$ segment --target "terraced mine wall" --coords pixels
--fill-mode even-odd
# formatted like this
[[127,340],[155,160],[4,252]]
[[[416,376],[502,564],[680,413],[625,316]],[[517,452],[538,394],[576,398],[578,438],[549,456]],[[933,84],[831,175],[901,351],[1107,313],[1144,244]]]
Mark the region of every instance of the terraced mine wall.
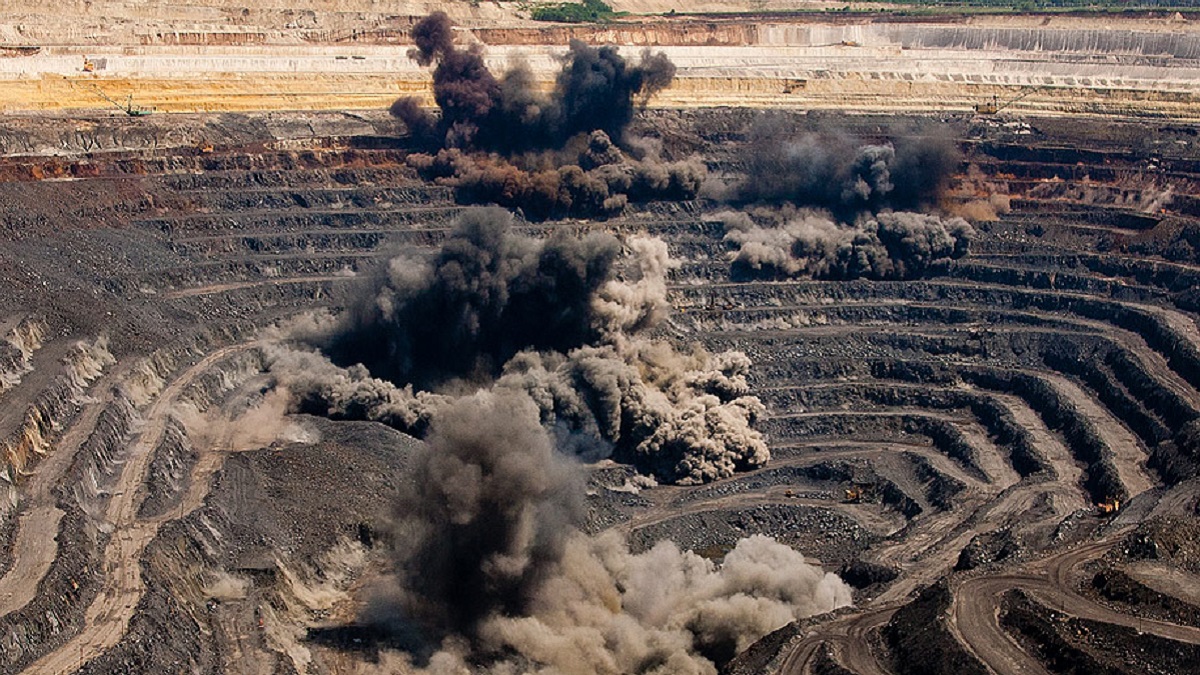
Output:
[[[819,663],[858,672],[861,657],[892,673],[917,644],[936,644],[943,672],[997,667],[977,641],[1000,611],[999,635],[1037,631],[1052,606],[1117,628],[1141,620],[1126,607],[1103,615],[1078,597],[1073,566],[1152,545],[1118,545],[1133,527],[1163,555],[1185,544],[1142,525],[1160,514],[1195,514],[1196,498],[1185,429],[1200,415],[1200,336],[1191,292],[1200,261],[1151,253],[1195,221],[1194,204],[1162,193],[1190,191],[1200,153],[1192,128],[1034,118],[1015,128],[981,115],[948,128],[964,157],[941,207],[951,212],[988,191],[1009,195],[1009,207],[979,219],[969,255],[909,281],[731,281],[724,231],[711,216],[728,206],[705,199],[635,205],[613,219],[517,223],[524,233],[643,233],[661,237],[682,265],[668,279],[672,313],[657,333],[679,344],[743,350],[752,360],[749,388],[764,401],[772,459],[764,468],[701,486],[648,486],[627,467],[604,462],[590,473],[586,487],[589,531],[616,529],[642,551],[664,537],[718,560],[747,534],[771,533],[853,582],[856,604],[759,645],[777,673]],[[38,447],[6,455],[6,518],[0,522],[0,673],[84,666],[90,672],[167,672],[182,662],[203,673],[261,669],[338,672],[395,647],[355,621],[354,584],[386,570],[389,500],[406,473],[415,441],[378,425],[296,417],[312,434],[241,445],[206,435],[188,414],[201,414],[218,428],[259,404],[270,386],[257,350],[264,329],[309,310],[346,308],[375,270],[398,252],[432,252],[463,208],[450,187],[423,182],[404,164],[406,149],[391,119],[377,114],[180,115],[157,136],[125,118],[90,117],[87,135],[62,132],[51,119],[5,119],[3,138],[15,154],[1,160],[0,264],[12,291],[2,299],[4,405],[14,413],[4,439],[25,439],[25,410],[47,410]],[[640,113],[634,130],[660,138],[669,158],[702,152],[711,173],[741,167],[752,111],[652,110]],[[73,366],[71,346],[81,342],[110,354],[102,368]],[[879,139],[878,116],[841,118],[849,133]],[[1114,664],[1113,647],[1086,641],[1071,644],[1098,664]],[[1185,626],[1142,624],[1170,644],[1191,645]],[[30,527],[59,533],[49,554],[28,544]],[[802,130],[830,123],[823,116],[792,113],[786,122]],[[1028,601],[1002,600],[987,584],[1029,590]],[[1101,517],[1094,504],[1113,497],[1125,505],[1117,517]],[[1115,645],[1138,664],[1134,640],[1113,628]],[[196,141],[219,132],[223,140],[204,153]],[[1121,571],[1131,562],[1105,558],[1099,563]],[[918,130],[936,120],[912,118]]]
[[[462,42],[486,45],[487,62],[496,71],[519,59],[548,87],[558,67],[556,59],[571,38],[632,49],[661,48],[679,68],[676,82],[653,100],[656,107],[777,106],[869,112],[968,112],[990,102],[1016,113],[1121,115],[1194,120],[1200,35],[1190,23],[1165,17],[1023,18],[987,17],[896,21],[887,16],[846,19],[813,14],[788,20],[631,18],[603,28],[536,24],[487,18],[486,4],[474,15],[466,8],[459,15]],[[12,39],[39,49],[0,60],[0,78],[8,84],[0,95],[0,110],[120,109],[103,98],[164,112],[243,110],[314,110],[383,109],[400,95],[416,95],[431,105],[429,75],[407,57],[408,32],[418,15],[330,17],[330,27],[319,26],[321,12],[308,16],[301,10],[292,20],[266,27],[230,29],[219,24],[181,33],[114,23],[116,35],[98,42],[85,30],[64,32],[33,16]],[[93,59],[94,70],[81,72],[84,56]]]

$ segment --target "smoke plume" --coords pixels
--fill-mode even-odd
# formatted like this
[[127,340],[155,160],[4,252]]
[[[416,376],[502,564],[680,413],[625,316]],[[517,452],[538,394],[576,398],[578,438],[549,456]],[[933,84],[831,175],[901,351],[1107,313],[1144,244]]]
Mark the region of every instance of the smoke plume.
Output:
[[804,277],[829,280],[870,279],[911,279],[928,275],[967,254],[973,230],[963,218],[917,213],[907,209],[925,210],[943,203],[952,173],[960,163],[959,153],[947,135],[903,136],[894,141],[864,142],[836,129],[794,136],[782,118],[768,117],[752,128],[744,175],[730,184],[709,183],[705,187],[707,195],[733,203],[754,204],[747,213],[725,212],[714,216],[725,225],[725,241],[738,247],[730,256],[732,277],[736,280]]
[[781,209],[755,211],[760,223],[745,213],[726,212],[717,216],[724,224],[726,241],[738,245],[738,250],[731,254],[733,279],[740,280],[760,278],[771,279],[802,277],[832,280],[866,279],[887,280],[919,278],[945,267],[950,261],[966,255],[974,229],[961,217],[943,218],[937,215],[887,211],[872,215],[860,215],[852,225],[836,223],[825,211]]
[[544,242],[512,234],[513,215],[499,208],[467,210],[458,220],[454,233],[427,264],[402,258],[390,262],[387,274],[354,318],[354,324],[333,344],[331,352],[339,361],[363,363],[375,375],[429,389],[450,379],[489,380],[497,375],[501,365],[522,349],[563,351],[595,340],[598,334],[591,298],[612,275],[621,244],[611,235],[597,233],[578,238],[562,233]]
[[878,212],[885,209],[922,209],[937,204],[959,162],[959,153],[951,141],[940,136],[914,138],[910,137],[879,143],[863,142],[837,132],[811,133],[793,138],[779,121],[769,119],[752,130],[744,180],[734,185],[727,197],[739,203],[786,203],[829,210],[840,220],[847,221],[864,212]]
[[428,666],[419,672],[456,673],[480,672],[639,673],[717,673],[716,668],[763,635],[798,618],[828,611],[850,603],[850,587],[787,547],[761,535],[741,540],[720,566],[664,541],[644,554],[633,555],[616,535],[589,537],[580,532],[579,470],[556,452],[538,419],[536,407],[525,397],[485,392],[456,400],[436,418],[413,480],[406,485],[397,510],[396,567],[400,590],[386,629],[421,636]]
[[282,345],[274,345],[263,348],[268,371],[273,375],[275,388],[287,390],[292,396],[290,411],[316,415],[338,420],[365,420],[379,422],[414,435],[424,435],[434,414],[450,401],[448,397],[425,391],[415,391],[411,385],[399,387],[388,381],[373,377],[365,367],[359,364],[346,368],[339,367],[319,352]]
[[570,216],[608,216],[621,212],[629,202],[656,199],[691,200],[698,192],[706,174],[705,164],[695,159],[663,163],[651,154],[635,160],[615,146],[605,131],[594,131],[586,139],[586,145],[575,153],[569,148],[556,153],[514,159],[494,153],[475,153],[453,148],[439,150],[435,153],[412,153],[406,162],[428,179],[453,187],[460,201],[471,203],[493,203],[510,208],[519,208],[528,217],[539,219]]
[[404,545],[394,547],[408,614],[437,639],[456,634],[476,637],[480,622],[492,615],[526,615],[536,586],[551,574],[550,567],[561,558],[569,526],[579,521],[582,512],[580,476],[554,448],[527,397],[481,394],[461,398],[448,405],[437,417],[415,471],[397,503],[396,539]]
[[[636,339],[623,346],[608,345],[576,349],[565,355],[524,352],[508,363],[496,390],[527,393],[538,405],[544,425],[566,435],[559,445],[591,460],[611,455],[667,482],[691,484],[719,479],[763,464],[770,458],[766,443],[754,425],[766,410],[757,398],[749,395],[745,378],[750,361],[737,351],[714,356],[699,348],[688,354],[678,352],[667,344]],[[599,438],[601,445],[587,442]]]
[[[665,55],[645,52],[639,64],[629,64],[613,46],[593,47],[572,39],[551,94],[541,94],[527,68],[519,64],[497,79],[486,67],[479,44],[461,50],[454,44],[452,24],[446,13],[438,11],[417,23],[412,32],[415,46],[408,55],[423,66],[433,65],[433,93],[442,119],[433,125],[440,137],[427,139],[442,147],[485,150],[507,153],[560,148],[575,135],[601,131],[620,142],[633,115],[634,105],[670,85],[676,69]],[[410,105],[397,104],[392,111],[413,130],[429,130],[433,119]]]
[[421,109],[414,99],[401,99],[392,104],[391,113],[405,123],[412,141],[427,152],[414,153],[407,162],[426,178],[454,187],[460,200],[469,203],[492,203],[522,210],[528,217],[605,216],[620,212],[630,200],[663,199],[689,199],[697,195],[706,168],[698,161],[664,162],[624,136],[636,105],[671,83],[675,69],[665,55],[646,52],[638,64],[630,64],[611,46],[597,48],[572,40],[551,94],[542,94],[528,69],[519,64],[498,78],[486,68],[479,45],[460,50],[454,43],[451,22],[443,12],[436,12],[417,24],[410,56],[423,66],[433,65],[434,98],[442,115],[438,118]]
[[712,354],[697,345],[686,351],[644,336],[667,313],[666,276],[674,265],[662,240],[634,237],[623,245],[614,236],[599,233],[576,237],[563,233],[542,241],[512,232],[512,215],[498,208],[468,209],[438,253],[428,260],[396,259],[346,319],[315,340],[329,355],[284,347],[269,356],[276,382],[292,391],[297,410],[339,418],[376,420],[420,436],[457,392],[484,388],[533,400],[542,424],[553,431],[563,451],[593,460],[612,456],[666,482],[693,483],[717,479],[764,464],[770,457],[763,435],[753,427],[765,409],[745,383],[751,362],[740,352]]

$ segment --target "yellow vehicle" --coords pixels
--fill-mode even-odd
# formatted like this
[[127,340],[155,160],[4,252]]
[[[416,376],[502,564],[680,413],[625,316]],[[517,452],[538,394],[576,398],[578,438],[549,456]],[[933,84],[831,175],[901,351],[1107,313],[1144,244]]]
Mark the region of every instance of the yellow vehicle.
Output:
[[[118,102],[103,91],[95,82],[85,81],[79,81],[78,84],[81,84],[114,106],[119,110],[129,116],[134,117],[141,117],[150,115],[154,112],[153,108],[140,107],[133,104],[133,93],[128,95],[124,104]],[[78,83],[67,80],[74,86]]]
[[998,96],[993,96],[991,102],[978,103],[973,107],[976,113],[982,115],[994,115],[1042,88],[1039,86],[1029,86],[1020,91],[1017,95],[1003,103],[1000,102]]
[[1120,509],[1120,500],[1115,498],[1110,498],[1103,502],[1096,504],[1099,515],[1115,515]]
[[83,66],[82,68],[83,72],[95,72],[95,63],[86,56],[83,56]]
[[977,114],[986,115],[993,115],[997,113],[999,109],[998,102],[998,97],[993,96],[993,101],[989,103],[980,103],[975,105],[974,109]]

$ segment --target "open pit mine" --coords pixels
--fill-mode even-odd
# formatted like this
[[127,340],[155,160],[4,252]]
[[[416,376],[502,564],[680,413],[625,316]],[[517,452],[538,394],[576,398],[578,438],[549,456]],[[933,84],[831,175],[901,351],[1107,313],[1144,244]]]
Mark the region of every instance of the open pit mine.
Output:
[[593,24],[534,21],[528,3],[348,0],[127,2],[6,0],[0,11],[0,674],[116,673],[838,675],[1180,674],[1200,672],[1200,25],[1188,11],[1032,14],[778,0],[751,3],[624,0]]

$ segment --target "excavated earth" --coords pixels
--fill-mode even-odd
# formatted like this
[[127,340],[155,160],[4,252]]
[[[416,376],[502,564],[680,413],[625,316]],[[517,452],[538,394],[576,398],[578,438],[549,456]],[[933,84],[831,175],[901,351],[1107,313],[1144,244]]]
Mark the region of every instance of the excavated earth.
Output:
[[[481,47],[488,66],[495,71],[520,60],[543,85],[552,85],[568,40],[621,45],[631,51],[649,48],[666,53],[678,69],[674,83],[654,98],[659,105],[683,108],[723,106],[851,110],[859,112],[966,111],[988,102],[1040,116],[1116,115],[1196,121],[1200,86],[1200,23],[1174,12],[1077,13],[1036,15],[877,12],[882,3],[811,0],[709,0],[677,6],[669,0],[611,0],[614,8],[628,13],[600,25],[554,24],[529,20],[529,3],[348,0],[296,0],[238,4],[227,0],[59,0],[7,0],[0,28],[0,110],[15,112],[125,107],[170,112],[384,109],[398,96],[411,94],[432,103],[428,71],[407,57],[413,23],[432,10],[444,10],[457,22],[456,41]],[[159,123],[144,121],[152,143],[168,142]],[[95,138],[100,148],[120,146],[106,138]],[[83,122],[71,126],[86,135],[91,129]]]
[[[664,538],[716,559],[748,533],[771,533],[855,585],[855,606],[782,628],[727,665],[728,673],[1176,672],[1200,659],[1200,540],[1195,449],[1176,437],[1200,412],[1200,305],[1193,291],[1198,275],[1200,128],[1107,120],[837,116],[836,123],[868,140],[898,125],[914,135],[951,131],[964,155],[943,208],[979,215],[971,254],[930,278],[901,282],[730,282],[727,252],[708,201],[644,203],[611,220],[522,223],[533,234],[557,228],[660,235],[683,263],[670,280],[674,313],[661,332],[672,341],[743,350],[753,359],[752,386],[765,403],[772,459],[764,468],[702,486],[635,489],[631,469],[606,462],[591,468],[588,528],[625,532],[636,551]],[[267,405],[259,346],[264,328],[309,309],[343,307],[365,277],[392,253],[435,247],[460,207],[448,189],[423,182],[406,167],[398,130],[385,114],[298,113],[285,115],[194,115],[173,119],[181,143],[156,150],[92,152],[65,138],[59,155],[9,154],[0,164],[3,379],[5,461],[0,489],[0,672],[345,672],[378,656],[379,642],[353,628],[361,597],[388,572],[383,546],[390,504],[417,441],[378,425],[298,416],[264,438],[245,413]],[[668,157],[702,153],[712,169],[736,167],[757,112],[726,109],[642,112],[634,131],[661,139]],[[8,134],[31,148],[56,142],[54,119],[8,122]],[[95,133],[111,138],[135,134],[137,120],[96,116]],[[797,131],[827,127],[831,116],[787,113]],[[215,129],[226,141],[210,154],[189,141]],[[1123,501],[1117,516],[1101,516],[1093,504],[1113,496]],[[861,501],[843,498],[850,486],[867,486]]]

